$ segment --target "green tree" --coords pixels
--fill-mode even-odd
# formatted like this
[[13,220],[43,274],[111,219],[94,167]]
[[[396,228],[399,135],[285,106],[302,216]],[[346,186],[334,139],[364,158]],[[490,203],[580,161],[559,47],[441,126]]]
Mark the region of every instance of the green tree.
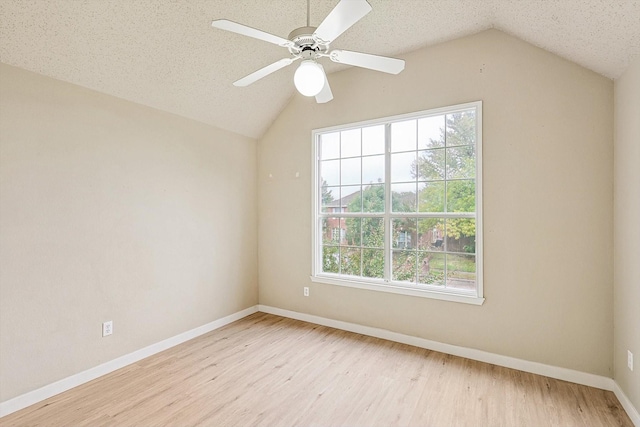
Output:
[[327,272],[335,273],[339,273],[339,246],[322,246],[323,254],[322,253],[323,261],[322,271]]
[[328,189],[328,185],[326,181],[327,180],[323,180],[321,188],[322,190],[321,198],[322,206],[325,206],[329,204],[334,201],[333,195],[332,194]]
[[[348,259],[342,259],[342,265],[343,271],[348,271],[352,274],[361,275],[365,277],[384,278],[384,242],[385,234],[383,218],[347,218],[346,223],[347,228],[346,237],[347,245],[353,248],[342,252],[348,254]],[[348,204],[348,212],[385,212],[385,194],[383,185],[369,185],[356,197]],[[402,210],[402,204],[407,202],[402,197],[392,198],[392,209],[397,212]],[[415,221],[409,218],[401,220],[405,229],[410,233],[415,233]]]
[[[347,226],[347,231],[346,238],[349,245],[360,246],[362,241],[362,246],[380,248],[384,248],[384,225],[381,218],[349,218],[346,220]],[[363,212],[384,212],[385,208],[385,194],[383,185],[369,185],[362,190],[362,195],[357,196],[348,204],[348,212],[360,212],[361,202]],[[399,198],[392,199],[392,208],[394,212],[402,211],[400,206],[406,202]],[[407,224],[408,229],[411,227]]]
[[[476,116],[474,111],[465,111],[457,113],[447,114],[446,119],[447,128],[446,131],[446,145],[450,147],[458,145],[475,145],[475,136]],[[442,131],[444,136],[444,128]]]
[[[382,218],[346,218],[347,233],[345,237],[348,245],[355,248],[347,252],[349,255],[348,259],[343,259],[343,269],[355,275],[360,275],[367,277],[382,278],[384,273],[384,224]],[[351,201],[347,207],[348,212],[384,212],[385,206],[384,185],[369,185],[357,196]]]
[[[474,212],[476,203],[475,198],[475,139],[476,133],[475,112],[467,111],[446,115],[446,129],[441,129],[440,141],[446,141],[446,148],[435,149],[421,152],[420,156],[412,168],[413,175],[420,180],[435,181],[424,184],[420,191],[418,211],[425,212]],[[465,239],[470,242],[475,242],[475,219],[451,219],[447,221],[446,236],[458,240]],[[424,232],[440,225],[437,218],[420,221],[420,232]],[[468,252],[475,252],[475,243],[467,245]],[[442,181],[446,177],[448,181],[446,187]],[[437,141],[432,140],[432,145],[437,146]]]

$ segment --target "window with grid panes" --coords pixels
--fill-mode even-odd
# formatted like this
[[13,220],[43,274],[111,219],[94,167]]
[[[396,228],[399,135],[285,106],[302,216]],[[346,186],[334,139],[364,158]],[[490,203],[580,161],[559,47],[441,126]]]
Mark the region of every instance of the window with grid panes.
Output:
[[[482,300],[481,217],[481,101],[361,123],[313,131],[314,151],[314,190],[313,281],[480,304]],[[332,231],[337,224],[342,231],[341,239],[335,239]]]

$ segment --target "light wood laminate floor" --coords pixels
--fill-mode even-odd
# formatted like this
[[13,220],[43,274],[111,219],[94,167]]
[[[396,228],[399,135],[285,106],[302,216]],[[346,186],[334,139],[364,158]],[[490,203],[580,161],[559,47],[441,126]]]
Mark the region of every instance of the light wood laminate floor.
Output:
[[0,426],[63,426],[309,426],[629,426],[633,425],[614,395],[610,392],[392,342],[262,313],[257,313],[241,320],[0,419]]

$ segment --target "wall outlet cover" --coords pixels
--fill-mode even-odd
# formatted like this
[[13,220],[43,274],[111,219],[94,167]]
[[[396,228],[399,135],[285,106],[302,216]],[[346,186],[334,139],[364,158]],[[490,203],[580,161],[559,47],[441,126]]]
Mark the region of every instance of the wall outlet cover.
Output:
[[113,332],[113,321],[107,321],[102,324],[102,336],[105,337],[111,335]]

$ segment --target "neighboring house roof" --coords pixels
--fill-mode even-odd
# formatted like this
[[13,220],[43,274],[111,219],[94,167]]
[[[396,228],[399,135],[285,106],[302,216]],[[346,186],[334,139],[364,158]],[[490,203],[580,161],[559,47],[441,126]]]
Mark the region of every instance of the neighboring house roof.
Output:
[[[354,191],[356,192],[347,195],[338,200],[332,202],[325,205],[327,207],[347,207],[355,198],[361,194],[360,191]],[[415,198],[415,194],[411,192],[404,192],[400,193],[394,193],[399,201],[407,203],[412,203]],[[371,186],[365,186],[362,191],[364,191]]]
[[353,193],[345,196],[338,200],[336,200],[328,204],[325,205],[328,207],[347,207],[355,198],[361,194],[360,191],[357,191]]

